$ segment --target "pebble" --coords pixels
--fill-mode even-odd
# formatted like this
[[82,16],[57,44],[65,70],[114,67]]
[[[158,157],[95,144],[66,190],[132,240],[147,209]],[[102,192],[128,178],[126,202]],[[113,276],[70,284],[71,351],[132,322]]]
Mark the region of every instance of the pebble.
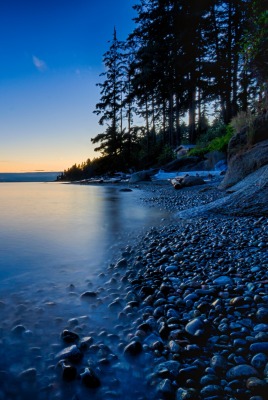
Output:
[[234,367],[233,367],[229,370],[227,372],[226,376],[227,380],[241,379],[249,377],[258,376],[259,374],[255,368],[249,365],[245,364],[241,364]]
[[[267,218],[218,216],[214,214],[192,218],[190,214],[188,219],[175,218],[171,221],[163,221],[138,238],[138,245],[130,250],[123,250],[117,262],[109,265],[108,270],[99,274],[103,287],[83,292],[79,297],[90,302],[90,319],[88,310],[84,311],[85,320],[70,312],[64,327],[64,320],[58,319],[57,332],[45,352],[41,350],[36,356],[42,356],[36,363],[35,382],[40,380],[50,393],[43,393],[40,398],[61,399],[66,395],[75,400],[79,398],[128,398],[143,400],[148,399],[201,400],[265,400],[267,392],[268,364],[268,311],[267,243],[268,227]],[[224,195],[213,188],[204,192],[185,190],[173,194],[172,189],[161,188],[154,197],[150,191],[148,202],[175,211],[210,201]],[[8,338],[1,336],[1,340],[16,348],[19,357],[23,348],[30,341],[22,334],[27,331],[25,321],[16,316],[8,328],[14,333]],[[32,335],[30,340],[35,341],[38,335],[43,338],[37,324],[30,327]],[[22,366],[24,360],[21,356],[21,364],[13,366],[17,378],[20,370],[26,371],[29,364]],[[39,365],[49,365],[45,374],[39,372]],[[80,293],[79,284],[68,289]],[[9,396],[15,399],[21,397],[17,391]],[[60,376],[55,375],[55,366],[58,362]],[[87,303],[78,302],[81,307],[88,307]],[[49,312],[54,313],[57,307],[50,307]],[[95,389],[100,387],[100,393],[95,396]],[[1,385],[0,394],[4,391],[0,374]],[[38,317],[47,312],[45,307]],[[62,349],[64,344],[70,346]],[[1,311],[7,308],[6,303]],[[88,394],[83,397],[84,390]]]
[[142,351],[142,344],[138,341],[131,341],[124,349],[124,354],[128,355],[135,356],[141,353]]
[[250,345],[250,351],[253,353],[264,353],[268,355],[268,342],[257,342],[259,343],[254,343]]
[[82,373],[80,375],[82,383],[87,387],[90,388],[94,389],[99,387],[101,384],[100,380],[98,376],[95,371],[91,368],[87,368],[87,366]]
[[75,363],[80,362],[83,356],[83,354],[76,345],[72,345],[72,346],[66,348],[56,354],[55,358],[58,359],[67,359],[70,361]]

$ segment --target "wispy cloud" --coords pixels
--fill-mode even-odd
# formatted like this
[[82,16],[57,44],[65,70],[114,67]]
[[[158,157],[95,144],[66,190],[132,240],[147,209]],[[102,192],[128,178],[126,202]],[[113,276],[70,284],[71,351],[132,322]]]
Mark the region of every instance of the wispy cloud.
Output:
[[47,68],[47,66],[45,62],[39,58],[34,55],[33,54],[32,59],[34,65],[39,71],[44,72]]

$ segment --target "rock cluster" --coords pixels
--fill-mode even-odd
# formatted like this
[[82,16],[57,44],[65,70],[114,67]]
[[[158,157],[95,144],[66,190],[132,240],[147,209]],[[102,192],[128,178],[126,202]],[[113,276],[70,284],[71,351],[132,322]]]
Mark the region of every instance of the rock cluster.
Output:
[[[229,217],[213,215],[192,218],[189,209],[187,219],[172,220],[166,219],[159,228],[154,227],[137,238],[135,246],[124,246],[118,259],[100,273],[98,283],[84,282],[83,288],[71,283],[67,292],[84,313],[78,315],[76,307],[70,307],[66,320],[51,311],[58,305],[54,301],[44,302],[49,311],[49,317],[54,326],[53,339],[50,343],[44,330],[40,333],[38,323],[29,326],[31,319],[22,320],[26,309],[38,312],[27,303],[19,305],[16,311],[20,315],[9,328],[10,337],[6,336],[7,324],[2,327],[0,352],[2,363],[0,374],[0,398],[48,400],[70,399],[117,400],[243,400],[266,400],[268,390],[268,222],[266,217]],[[151,206],[160,207],[169,211],[181,210],[220,199],[223,195],[213,184],[200,188],[187,188],[177,192],[170,185],[155,186],[151,184],[141,201]],[[7,300],[0,302],[1,312],[8,313]],[[39,318],[45,311],[38,313]]]
[[[118,296],[107,305],[107,309],[116,314],[118,325],[89,338],[88,346],[83,346],[84,338],[80,339],[76,333],[65,329],[60,336],[68,345],[55,356],[61,367],[63,380],[80,382],[86,389],[93,390],[99,388],[102,398],[121,398],[120,378],[114,390],[101,389],[113,384],[112,376],[124,366],[135,365],[142,377],[137,382],[139,389],[136,394],[130,392],[128,398],[170,400],[265,400],[268,388],[268,256],[267,249],[268,223],[266,218],[197,218],[190,221],[184,221],[161,228],[152,228],[143,238],[135,249],[123,251],[121,258],[109,267],[108,292]],[[103,293],[103,288],[98,288],[98,294]],[[105,375],[108,367],[110,379]]]

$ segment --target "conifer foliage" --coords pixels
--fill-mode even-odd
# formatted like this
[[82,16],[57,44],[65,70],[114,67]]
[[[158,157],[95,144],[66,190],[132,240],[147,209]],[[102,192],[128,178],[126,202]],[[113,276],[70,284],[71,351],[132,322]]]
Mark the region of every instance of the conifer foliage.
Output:
[[172,150],[183,142],[193,144],[209,127],[208,120],[212,121],[212,115],[222,124],[227,125],[238,111],[250,111],[263,85],[267,85],[267,14],[267,0],[141,0],[133,7],[136,13],[134,29],[124,42],[118,40],[116,30],[114,30],[110,46],[103,58],[105,71],[101,74],[102,82],[97,84],[100,89],[100,101],[96,105],[95,113],[100,116],[99,124],[104,127],[104,132],[93,138],[92,143],[97,145],[96,149],[115,169],[142,168],[157,164],[165,148],[165,154],[172,154]]

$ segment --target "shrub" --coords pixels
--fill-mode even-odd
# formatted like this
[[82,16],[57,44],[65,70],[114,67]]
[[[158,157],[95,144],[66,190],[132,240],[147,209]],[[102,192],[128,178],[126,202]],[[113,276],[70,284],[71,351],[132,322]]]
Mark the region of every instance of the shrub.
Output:
[[216,151],[227,152],[228,144],[230,140],[234,133],[234,128],[230,125],[228,125],[224,127],[225,134],[219,137],[216,137],[209,142],[207,146],[203,147],[198,146],[194,149],[190,150],[189,155],[194,156],[198,156],[203,158],[205,154],[212,151]]
[[254,121],[256,117],[250,112],[241,111],[234,117],[233,117],[230,124],[233,128],[235,132],[236,133],[240,132],[242,129],[246,127],[251,128],[253,125]]

